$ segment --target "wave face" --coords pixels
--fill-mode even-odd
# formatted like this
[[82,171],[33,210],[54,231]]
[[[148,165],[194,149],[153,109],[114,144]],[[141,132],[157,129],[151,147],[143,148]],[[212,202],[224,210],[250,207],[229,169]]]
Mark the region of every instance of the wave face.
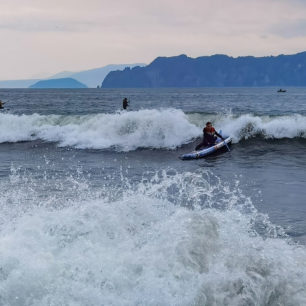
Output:
[[[0,199],[1,222],[0,233],[0,282],[0,304],[17,306],[72,305],[266,305],[306,305],[306,249],[290,243],[279,228],[274,227],[265,216],[258,213],[249,198],[243,195],[239,189],[239,181],[231,187],[210,172],[201,170],[195,173],[158,172],[134,185],[126,179],[120,182],[121,189],[105,186],[93,191],[82,177],[69,177],[58,182],[47,177],[36,181],[25,173],[12,173],[9,183],[2,182],[1,188],[4,192]],[[42,192],[52,189],[60,191],[58,195]]]
[[201,136],[203,127],[207,121],[212,121],[217,129],[221,129],[224,135],[231,135],[235,144],[239,141],[256,137],[267,139],[300,138],[306,138],[306,116],[299,115],[281,116],[257,116],[250,114],[239,115],[225,114],[215,115],[199,113],[187,114],[180,110],[171,109],[127,111],[113,114],[102,114],[75,116],[45,115],[24,115],[0,114],[0,143],[9,142],[29,141],[38,139],[50,142],[56,142],[60,146],[68,146],[83,149],[114,149],[118,151],[130,151],[139,148],[173,149],[189,142]]
[[240,140],[255,137],[261,137],[267,139],[297,138],[301,137],[306,139],[306,117],[301,115],[281,116],[274,117],[266,116],[260,116],[262,117],[246,114],[248,115],[234,116],[230,116],[220,119],[220,124],[224,130],[227,134],[232,136],[235,142],[239,142]]
[[190,121],[195,124],[204,126],[206,121],[212,121],[214,124],[216,129],[221,129],[224,135],[230,135],[235,143],[237,143],[242,140],[258,137],[265,139],[302,138],[306,138],[306,116],[296,114],[287,116],[258,116],[250,114],[237,115],[229,114],[211,115],[196,113],[189,115]]
[[45,116],[36,114],[16,116],[18,115],[4,114],[0,115],[0,143],[9,142],[28,141],[38,139],[53,142],[58,142],[60,146],[71,146],[76,148],[103,149],[114,147],[118,150],[123,151],[134,150],[138,148],[167,148],[172,149],[189,141],[200,134],[200,129],[189,122],[187,117],[181,110],[168,109],[163,110],[143,110],[131,112],[121,112],[113,114],[103,114],[76,116],[65,116],[51,115]]

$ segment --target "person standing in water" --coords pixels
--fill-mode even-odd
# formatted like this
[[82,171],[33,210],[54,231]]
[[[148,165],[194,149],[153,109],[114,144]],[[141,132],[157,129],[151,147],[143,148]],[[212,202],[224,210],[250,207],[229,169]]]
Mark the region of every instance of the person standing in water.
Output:
[[198,145],[197,145],[195,149],[196,151],[198,150],[202,147],[212,146],[215,144],[217,137],[221,138],[223,141],[224,139],[220,134],[216,132],[211,122],[207,122],[205,127],[203,130],[203,137],[202,142]]
[[126,110],[128,106],[128,100],[129,99],[125,98],[123,100],[123,109]]
[[0,100],[0,109],[3,109],[4,107],[5,102],[2,102],[2,100]]

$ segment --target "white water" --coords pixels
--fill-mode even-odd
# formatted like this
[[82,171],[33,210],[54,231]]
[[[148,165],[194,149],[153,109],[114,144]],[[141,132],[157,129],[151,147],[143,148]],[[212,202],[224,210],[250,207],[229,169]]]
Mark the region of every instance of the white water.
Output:
[[233,142],[238,142],[242,139],[258,136],[278,139],[285,138],[306,137],[306,117],[301,115],[281,116],[277,117],[259,116],[248,114],[236,116],[230,115],[222,115],[184,114],[181,110],[169,109],[143,110],[127,112],[120,112],[113,114],[101,114],[77,116],[42,115],[35,114],[31,115],[24,115],[0,114],[0,143],[9,142],[29,141],[38,139],[50,142],[57,142],[59,146],[69,146],[82,149],[108,149],[113,148],[119,151],[128,151],[140,148],[156,148],[173,149],[189,142],[201,136],[203,127],[208,120],[212,121],[217,130],[222,129],[224,134],[233,136]]
[[259,135],[267,139],[275,139],[290,138],[301,137],[306,138],[306,117],[298,114],[289,116],[271,117],[267,116],[257,117],[259,116],[248,115],[242,115],[238,117],[230,116],[225,117],[220,119],[219,123],[227,134],[232,136],[235,142],[239,142],[241,139],[245,139]]
[[182,111],[171,109],[165,110],[143,110],[132,112],[121,112],[113,114],[102,114],[79,116],[62,116],[54,115],[44,116],[35,114],[19,116],[6,114],[0,116],[0,142],[12,142],[28,140],[41,139],[47,141],[58,142],[60,146],[72,146],[78,148],[85,148],[104,149],[116,146],[118,150],[129,151],[140,147],[159,148],[174,148],[182,144],[199,135],[200,129],[189,122],[187,117]]
[[[133,186],[129,181],[122,181],[123,189],[119,196],[117,188],[103,187],[99,190],[91,190],[90,186],[71,178],[62,182],[62,192],[57,198],[52,194],[42,194],[45,184],[50,191],[54,181],[35,180],[24,175],[12,175],[10,184],[0,186],[7,192],[0,199],[1,212],[7,217],[1,221],[0,240],[0,305],[155,305],[306,305],[306,251],[304,247],[291,244],[265,217],[257,213],[250,200],[241,193],[238,182],[232,188],[208,171],[200,171],[196,173],[173,174],[158,173],[150,179]],[[264,224],[265,232],[262,237],[255,231],[257,222]],[[24,186],[20,193],[15,191],[18,185]],[[83,185],[83,192],[72,194]],[[58,202],[67,202],[62,207]],[[22,206],[27,208],[22,214]]]

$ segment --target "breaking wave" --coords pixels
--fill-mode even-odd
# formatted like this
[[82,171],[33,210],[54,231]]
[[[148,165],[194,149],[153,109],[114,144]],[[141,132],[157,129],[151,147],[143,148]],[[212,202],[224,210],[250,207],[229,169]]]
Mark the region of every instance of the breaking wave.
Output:
[[234,141],[238,142],[243,139],[248,139],[254,137],[261,137],[267,139],[299,138],[306,138],[306,117],[298,114],[289,116],[279,116],[275,117],[265,116],[257,116],[246,114],[247,115],[235,116],[227,116],[220,119],[220,124],[221,126],[227,134],[232,136]]
[[27,141],[37,139],[53,142],[58,142],[60,146],[71,146],[77,148],[82,148],[103,149],[115,147],[119,150],[127,151],[136,149],[140,147],[149,148],[174,148],[189,141],[194,137],[198,136],[200,132],[199,128],[189,123],[187,116],[181,110],[168,109],[163,110],[143,110],[131,112],[120,112],[113,114],[101,114],[77,116],[65,116],[51,115],[45,116],[36,114],[19,116],[15,115],[7,114],[0,115],[0,142],[10,142]]
[[[239,181],[230,186],[208,171],[201,170],[197,172],[180,174],[169,171],[157,172],[135,184],[123,179],[120,183],[122,190],[118,193],[118,187],[104,185],[95,191],[83,178],[68,177],[58,182],[52,177],[37,181],[26,174],[13,173],[7,185],[1,185],[1,190],[5,191],[0,199],[0,208],[3,216],[0,231],[0,304],[17,306],[70,305],[293,305],[306,305],[306,251],[304,247],[291,243],[284,235],[281,230],[270,223],[267,217],[258,213],[249,198],[244,196],[239,189]],[[62,190],[58,195],[44,193],[44,184],[47,190],[59,188],[59,182]],[[82,193],[74,192],[81,187]]]
[[118,151],[130,151],[139,148],[174,149],[193,140],[202,135],[202,128],[206,121],[212,121],[217,129],[221,129],[224,134],[232,136],[234,142],[255,137],[270,139],[295,138],[299,137],[306,138],[306,117],[301,115],[279,116],[258,116],[250,114],[237,115],[227,114],[214,115],[197,113],[187,114],[180,110],[171,109],[127,111],[111,114],[100,114],[76,116],[44,115],[35,114],[31,115],[0,114],[0,143],[39,140],[58,143],[59,146],[68,146],[83,149],[114,149]]
[[190,122],[198,126],[204,126],[206,121],[212,121],[217,129],[222,131],[224,135],[229,135],[233,138],[233,142],[238,143],[239,141],[257,137],[263,139],[306,138],[306,116],[297,114],[286,116],[258,116],[251,114],[233,115],[235,114],[224,114],[216,115],[197,113],[189,114]]

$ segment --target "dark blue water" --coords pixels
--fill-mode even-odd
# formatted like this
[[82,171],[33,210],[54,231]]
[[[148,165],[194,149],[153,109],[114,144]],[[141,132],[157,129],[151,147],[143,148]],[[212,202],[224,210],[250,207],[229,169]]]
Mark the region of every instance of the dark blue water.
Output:
[[122,107],[122,100],[125,96],[132,101],[130,109],[137,110],[145,108],[150,109],[158,107],[168,107],[181,109],[185,112],[224,113],[231,111],[236,114],[250,113],[260,115],[269,115],[273,116],[298,113],[304,115],[306,114],[306,92],[304,88],[291,88],[285,93],[277,93],[277,88],[216,88],[194,89],[178,89],[127,89],[121,90],[113,89],[57,90],[13,89],[1,89],[1,99],[7,102],[7,108],[10,108],[11,112],[17,114],[31,114],[36,113],[48,115],[49,114],[59,114],[63,115],[74,114],[90,114],[100,112],[108,112],[112,113]]
[[[0,200],[0,305],[110,305],[304,305],[306,301],[305,284],[306,202],[306,88],[291,88],[285,93],[277,93],[275,88],[228,88],[224,89],[76,90],[0,90],[0,99],[6,102],[6,110],[0,113],[0,187],[2,192]],[[192,150],[201,139],[201,131],[206,121],[212,121],[216,129],[234,138],[230,151],[191,161],[182,161],[177,157]],[[120,110],[123,97],[130,98],[130,107],[127,112]]]

